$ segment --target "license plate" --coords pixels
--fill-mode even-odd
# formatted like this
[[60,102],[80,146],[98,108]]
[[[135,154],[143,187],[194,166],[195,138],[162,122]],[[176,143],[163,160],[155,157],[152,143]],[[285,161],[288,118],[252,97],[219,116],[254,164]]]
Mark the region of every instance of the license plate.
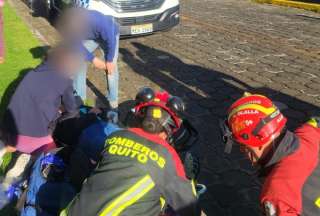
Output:
[[131,33],[132,35],[139,34],[143,34],[153,32],[153,24],[143,24],[145,25],[140,25],[132,26],[131,29]]

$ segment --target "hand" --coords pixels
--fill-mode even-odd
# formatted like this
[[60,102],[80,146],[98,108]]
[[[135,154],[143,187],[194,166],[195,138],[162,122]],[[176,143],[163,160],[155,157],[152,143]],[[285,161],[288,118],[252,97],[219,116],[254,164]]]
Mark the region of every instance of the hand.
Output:
[[106,66],[108,75],[112,75],[113,72],[115,68],[115,64],[112,62],[106,62]]
[[95,57],[92,62],[94,66],[98,69],[103,70],[107,70],[107,69],[106,65],[104,61],[96,57]]
[[89,111],[89,113],[93,113],[97,115],[103,112],[102,111],[102,110],[98,108],[95,107],[93,108]]

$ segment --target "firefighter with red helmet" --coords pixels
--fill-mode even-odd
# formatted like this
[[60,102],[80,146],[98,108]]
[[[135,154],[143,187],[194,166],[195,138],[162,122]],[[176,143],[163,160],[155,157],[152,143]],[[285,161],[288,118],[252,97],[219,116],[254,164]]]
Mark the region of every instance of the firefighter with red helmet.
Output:
[[224,139],[226,143],[225,151],[230,153],[233,143],[239,143],[241,151],[245,153],[252,164],[260,168],[261,177],[265,177],[260,198],[260,201],[266,216],[296,216],[300,215],[309,216],[316,216],[320,215],[320,173],[319,158],[320,136],[320,118],[313,118],[309,121],[297,129],[294,133],[286,129],[286,124],[287,120],[270,99],[261,95],[252,95],[248,94],[235,102],[228,110],[228,116],[224,125]]
[[81,216],[99,215],[104,216],[110,215],[133,216],[157,216],[162,213],[162,209],[166,204],[172,207],[180,216],[195,216],[200,214],[197,204],[197,198],[196,189],[193,182],[186,177],[185,171],[182,163],[174,147],[169,144],[168,139],[181,127],[182,121],[177,116],[178,111],[184,109],[184,105],[180,99],[172,96],[165,92],[161,92],[155,93],[151,88],[143,88],[137,95],[136,99],[137,103],[134,112],[141,119],[139,127],[125,129],[114,132],[106,139],[104,150],[96,168],[83,185],[80,193],[60,215]]

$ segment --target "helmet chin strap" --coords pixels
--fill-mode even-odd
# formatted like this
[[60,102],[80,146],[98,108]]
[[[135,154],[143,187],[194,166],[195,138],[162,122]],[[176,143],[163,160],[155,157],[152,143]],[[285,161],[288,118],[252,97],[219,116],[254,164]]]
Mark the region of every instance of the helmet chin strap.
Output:
[[172,128],[171,128],[169,123],[170,121],[171,116],[169,117],[164,121],[162,125],[167,135],[167,140],[170,144],[171,142],[171,138],[173,134],[173,132]]
[[228,154],[230,154],[231,153],[234,141],[230,138],[226,138],[227,140],[225,146],[224,152]]
[[250,150],[249,153],[249,158],[251,162],[251,164],[255,167],[260,166],[259,162],[260,160],[260,159],[254,152]]
[[232,133],[228,126],[227,125],[226,120],[220,120],[219,123],[220,129],[222,133],[222,137],[224,144],[225,142],[225,147],[224,152],[228,154],[230,154],[231,153],[234,141],[232,138]]

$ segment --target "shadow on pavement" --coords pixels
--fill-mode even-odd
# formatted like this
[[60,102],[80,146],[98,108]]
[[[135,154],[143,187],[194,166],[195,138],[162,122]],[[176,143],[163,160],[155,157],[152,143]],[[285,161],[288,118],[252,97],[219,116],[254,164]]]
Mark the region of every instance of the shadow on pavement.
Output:
[[172,94],[182,97],[187,104],[187,108],[186,115],[198,129],[201,135],[201,140],[200,149],[202,161],[202,170],[199,181],[207,185],[209,191],[201,198],[201,204],[206,214],[212,216],[217,215],[221,216],[226,215],[238,216],[236,215],[256,216],[260,214],[258,200],[260,188],[260,183],[255,175],[255,171],[238,150],[233,150],[232,154],[226,156],[223,152],[224,147],[222,142],[218,123],[219,119],[224,118],[227,109],[235,99],[239,98],[246,91],[262,94],[270,97],[274,100],[285,104],[289,107],[282,112],[289,118],[289,128],[294,129],[302,122],[306,121],[309,116],[318,112],[319,108],[311,104],[302,101],[290,96],[266,87],[262,88],[254,88],[238,79],[218,71],[213,70],[193,64],[188,64],[182,61],[177,57],[167,52],[152,48],[136,42],[131,42],[137,51],[133,53],[129,50],[124,48],[120,49],[123,61],[132,68],[134,72],[147,78]]

